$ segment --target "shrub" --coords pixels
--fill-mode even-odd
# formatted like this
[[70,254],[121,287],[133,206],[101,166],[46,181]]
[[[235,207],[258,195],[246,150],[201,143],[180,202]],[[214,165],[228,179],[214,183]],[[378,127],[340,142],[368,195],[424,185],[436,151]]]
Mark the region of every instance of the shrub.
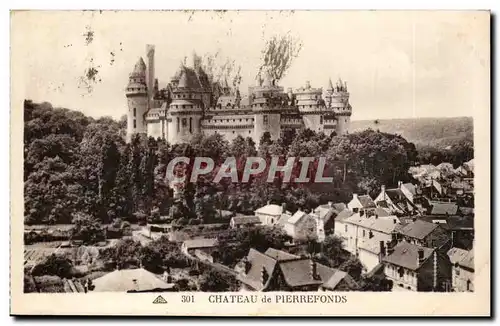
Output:
[[60,277],[67,278],[72,277],[73,267],[71,262],[68,258],[58,255],[52,254],[45,259],[42,263],[35,265],[32,271],[32,275],[36,276],[47,275],[56,275]]

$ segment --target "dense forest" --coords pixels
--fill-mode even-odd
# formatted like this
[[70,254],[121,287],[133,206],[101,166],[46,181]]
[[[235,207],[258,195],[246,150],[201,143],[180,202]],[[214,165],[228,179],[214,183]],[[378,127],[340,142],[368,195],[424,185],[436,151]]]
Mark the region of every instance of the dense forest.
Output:
[[365,130],[369,128],[383,132],[400,135],[414,144],[419,152],[419,162],[425,164],[429,163],[436,164],[443,162],[449,162],[456,166],[474,157],[473,142],[473,119],[470,117],[455,117],[451,118],[429,118],[409,119],[363,120],[351,121],[350,131],[355,132]]
[[[268,202],[285,203],[291,211],[298,209],[309,210],[328,200],[337,202],[349,200],[353,192],[375,194],[383,183],[389,187],[400,181],[409,181],[408,168],[423,159],[415,146],[400,136],[370,129],[342,136],[327,136],[307,129],[298,133],[287,129],[280,139],[274,141],[265,133],[257,146],[252,139],[239,137],[229,142],[219,135],[194,137],[190,143],[171,145],[162,140],[137,136],[128,144],[124,143],[125,122],[122,118],[119,122],[107,117],[96,119],[88,117],[79,112],[53,107],[48,103],[37,104],[30,101],[24,101],[24,147],[25,163],[24,168],[25,224],[57,224],[81,220],[83,216],[91,216],[101,223],[110,223],[117,218],[131,222],[159,221],[164,216],[169,216],[179,225],[217,222],[220,210],[229,210],[242,213],[251,213]],[[166,166],[171,159],[178,156],[200,156],[212,158],[218,167],[229,156],[236,157],[240,176],[246,157],[259,156],[270,162],[272,156],[279,156],[281,165],[290,157],[316,157],[324,152],[328,163],[325,174],[334,177],[333,183],[323,184],[283,182],[283,174],[278,174],[272,183],[267,182],[267,170],[251,178],[248,183],[232,183],[228,177],[215,184],[212,180],[217,169],[185,187],[180,200],[174,200],[172,191],[165,182]],[[313,179],[318,163],[313,161],[307,174]],[[455,162],[464,157],[463,152],[457,152]],[[294,165],[294,175],[298,174],[300,167]]]

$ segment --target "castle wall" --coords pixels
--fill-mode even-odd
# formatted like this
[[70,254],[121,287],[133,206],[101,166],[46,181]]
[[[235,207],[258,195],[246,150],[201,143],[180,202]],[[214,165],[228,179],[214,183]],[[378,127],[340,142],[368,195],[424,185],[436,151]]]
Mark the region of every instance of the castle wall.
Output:
[[156,139],[158,138],[162,138],[163,137],[162,130],[163,121],[157,120],[154,121],[147,121],[147,135]]
[[279,138],[281,130],[280,125],[280,115],[278,112],[274,113],[260,112],[256,112],[254,118],[255,123],[254,126],[254,139],[257,144],[259,143],[262,136],[265,132],[269,132],[273,141]]
[[167,141],[171,144],[175,144],[179,143],[188,142],[192,139],[192,137],[200,132],[201,116],[199,115],[178,115],[180,114],[172,115],[170,113],[167,119],[168,123],[167,125],[168,133]]

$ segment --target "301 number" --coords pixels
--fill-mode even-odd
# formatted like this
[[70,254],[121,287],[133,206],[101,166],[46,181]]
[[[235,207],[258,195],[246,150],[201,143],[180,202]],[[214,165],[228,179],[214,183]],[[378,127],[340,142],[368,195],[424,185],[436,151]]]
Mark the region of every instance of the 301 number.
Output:
[[182,295],[181,298],[181,303],[194,303],[194,295]]

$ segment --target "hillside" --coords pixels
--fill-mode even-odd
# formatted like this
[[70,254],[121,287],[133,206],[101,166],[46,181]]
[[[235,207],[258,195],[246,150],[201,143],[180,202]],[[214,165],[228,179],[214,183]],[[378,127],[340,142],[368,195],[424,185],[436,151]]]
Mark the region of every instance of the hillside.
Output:
[[451,118],[441,118],[397,119],[375,120],[359,120],[351,122],[350,132],[355,132],[364,130],[369,128],[383,132],[401,135],[410,142],[412,142],[418,147],[427,147],[444,148],[448,146],[453,146],[465,141],[468,142],[473,142],[473,119],[470,117],[455,117]]

